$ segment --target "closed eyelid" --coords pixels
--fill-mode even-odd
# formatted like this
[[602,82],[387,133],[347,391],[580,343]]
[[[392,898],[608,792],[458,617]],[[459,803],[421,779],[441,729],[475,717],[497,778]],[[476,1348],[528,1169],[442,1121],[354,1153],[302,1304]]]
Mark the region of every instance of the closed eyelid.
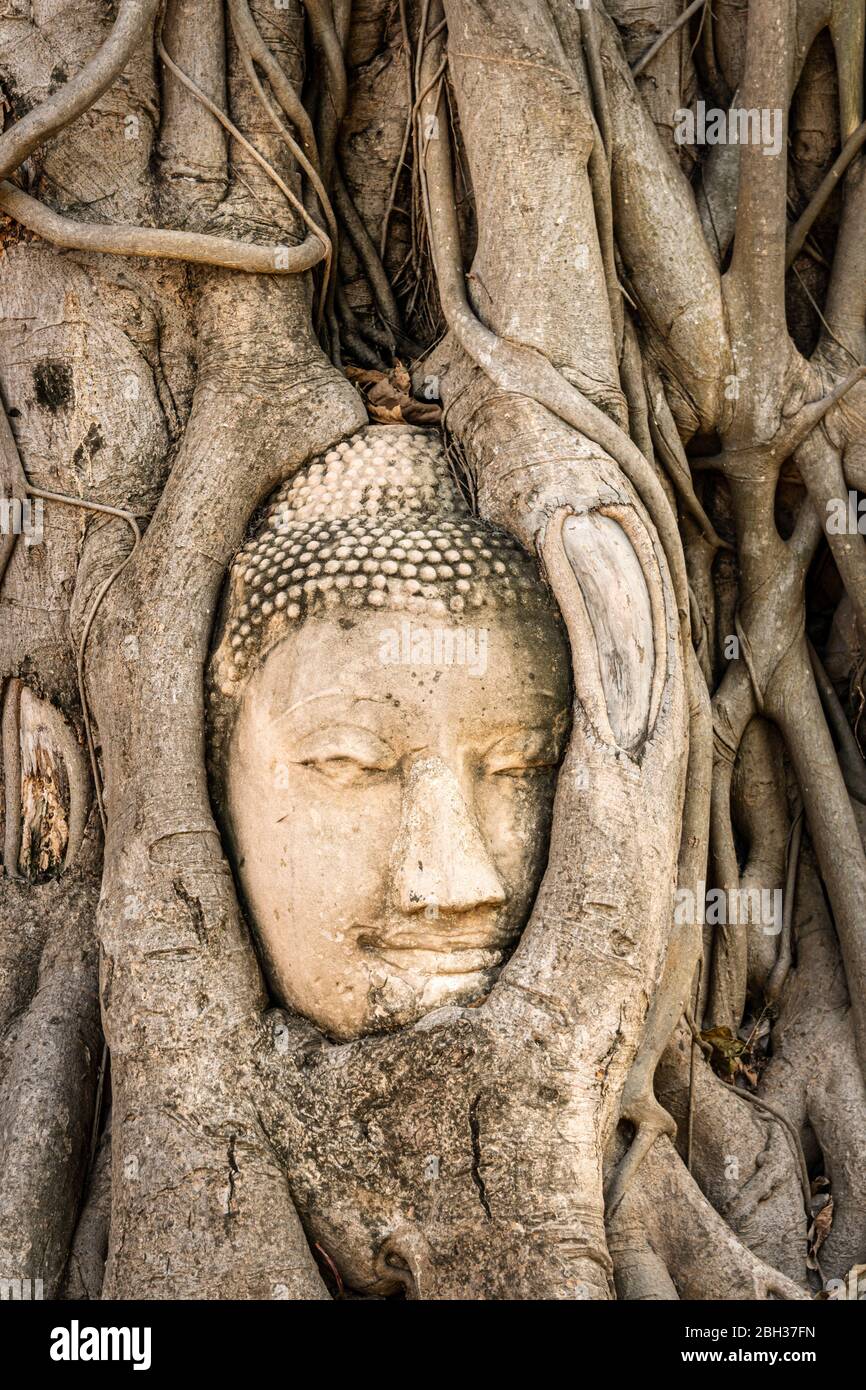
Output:
[[550,729],[538,729],[516,734],[506,735],[488,748],[484,754],[484,763],[489,766],[507,766],[516,761],[557,761],[559,754],[559,741]]
[[369,729],[357,726],[329,726],[311,732],[301,739],[295,747],[295,760],[302,763],[324,761],[331,759],[347,759],[374,766],[391,766],[397,760],[394,751],[387,743]]

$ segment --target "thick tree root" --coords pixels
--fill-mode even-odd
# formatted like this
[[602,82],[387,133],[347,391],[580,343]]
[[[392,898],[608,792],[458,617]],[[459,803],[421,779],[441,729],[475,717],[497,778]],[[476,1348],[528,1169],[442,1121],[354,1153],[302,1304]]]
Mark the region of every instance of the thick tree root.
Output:
[[[802,1288],[752,1254],[700,1192],[666,1137],[661,1137],[647,1155],[637,1179],[610,1224],[609,1239],[616,1272],[623,1264],[623,1281],[619,1292],[623,1297],[654,1298],[670,1297],[670,1282],[681,1299],[760,1300],[769,1299],[806,1300],[811,1296]],[[655,1258],[647,1260],[647,1249]]]

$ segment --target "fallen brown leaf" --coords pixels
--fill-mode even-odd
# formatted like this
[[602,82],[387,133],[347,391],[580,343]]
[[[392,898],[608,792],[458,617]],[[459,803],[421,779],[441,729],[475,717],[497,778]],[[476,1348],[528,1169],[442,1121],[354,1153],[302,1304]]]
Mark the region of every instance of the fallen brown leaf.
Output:
[[419,400],[411,395],[411,377],[405,366],[398,360],[388,373],[349,365],[345,369],[345,374],[361,392],[364,397],[370,418],[383,423],[403,422],[414,425],[428,427],[435,425],[441,420],[441,408],[438,404]]
[[827,1196],[814,1218],[808,1233],[808,1244],[807,1267],[814,1270],[819,1269],[818,1254],[832,1227],[833,1221],[834,1205],[832,1196]]
[[403,418],[399,404],[392,406],[379,405],[374,403],[368,402],[368,412],[373,419],[383,423],[402,422]]

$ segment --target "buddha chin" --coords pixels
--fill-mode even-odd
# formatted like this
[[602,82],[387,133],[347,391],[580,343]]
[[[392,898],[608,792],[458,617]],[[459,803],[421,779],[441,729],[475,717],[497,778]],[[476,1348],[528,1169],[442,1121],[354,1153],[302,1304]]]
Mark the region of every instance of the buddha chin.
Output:
[[[244,668],[220,762],[220,808],[244,901],[277,999],[340,1040],[407,1025],[442,1005],[469,1003],[486,995],[525,924],[545,866],[556,773],[567,729],[570,675],[563,628],[538,579],[526,603],[515,602],[511,587],[532,562],[509,549],[511,573],[496,589],[496,544],[472,553],[478,571],[456,592],[456,562],[441,560],[450,537],[428,517],[412,516],[416,528],[387,533],[368,580],[391,572],[386,557],[414,544],[423,557],[425,521],[438,586],[400,588],[400,574],[389,587],[323,585],[323,566],[302,551],[308,569],[317,564],[318,600],[283,628],[262,657]],[[355,527],[342,547],[339,533],[320,534],[321,550],[347,569],[370,548]],[[261,584],[246,552],[246,581],[279,594],[281,555],[267,560],[269,578]],[[237,606],[234,652],[243,640],[250,603]],[[483,526],[474,518],[461,534],[468,548]],[[261,635],[249,624],[256,656]],[[426,461],[413,459],[414,477]]]

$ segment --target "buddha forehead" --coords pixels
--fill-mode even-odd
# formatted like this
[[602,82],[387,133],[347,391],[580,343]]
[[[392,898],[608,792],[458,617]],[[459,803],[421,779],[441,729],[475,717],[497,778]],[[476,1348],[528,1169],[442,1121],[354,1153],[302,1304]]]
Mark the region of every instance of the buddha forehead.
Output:
[[487,741],[495,731],[559,720],[568,703],[569,667],[562,632],[550,615],[523,610],[489,607],[478,615],[440,618],[412,617],[397,611],[362,609],[346,615],[325,611],[294,627],[252,674],[243,701],[256,707],[261,732],[270,727],[280,742],[331,722],[358,721],[394,736],[395,742],[410,748],[433,738],[435,729],[453,746],[478,737]]
[[[535,614],[544,628],[559,618],[533,561],[510,535],[476,518],[449,468],[438,436],[409,426],[371,426],[337,446],[283,485],[270,501],[260,526],[233,564],[211,676],[213,695],[235,698],[268,653],[305,620],[326,613],[341,621],[351,613],[371,612],[392,624],[395,616],[405,652],[407,623],[433,630],[429,639],[451,650],[473,640],[472,634],[490,626],[483,616],[494,610]],[[408,639],[417,653],[425,638],[413,631]]]

